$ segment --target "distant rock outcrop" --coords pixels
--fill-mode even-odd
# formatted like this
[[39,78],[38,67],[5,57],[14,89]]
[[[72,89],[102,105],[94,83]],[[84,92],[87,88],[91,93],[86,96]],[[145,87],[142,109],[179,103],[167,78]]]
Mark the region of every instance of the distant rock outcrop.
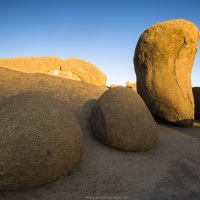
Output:
[[105,74],[96,67],[96,66],[89,62],[82,59],[76,58],[69,58],[65,60],[63,66],[62,65],[62,70],[67,71],[69,71],[75,74],[83,81],[87,83],[88,83],[101,86],[102,85],[106,85],[107,78]]
[[75,74],[71,72],[59,70],[55,70],[50,72],[47,74],[52,75],[68,79],[72,80],[81,81],[81,79]]
[[137,91],[136,84],[136,83],[129,81],[126,82],[126,87],[133,89],[133,90]]
[[110,87],[111,88],[117,87],[117,85],[115,84],[111,84]]
[[128,82],[127,80],[126,85],[128,88],[132,88],[132,85],[133,83],[129,81]]
[[0,101],[0,111],[1,115],[0,126],[0,189],[7,190],[31,187],[34,187],[57,179],[67,174],[76,166],[80,159],[82,153],[83,143],[83,137],[79,123],[75,116],[65,104],[49,96],[42,95],[41,93],[30,92],[26,92],[15,96],[6,98]]
[[195,114],[195,119],[196,119],[200,120],[200,87],[194,87],[192,88],[193,92],[194,100]]
[[51,71],[60,69],[60,66],[62,66],[64,61],[61,59],[57,57],[19,57],[15,58],[0,58],[0,66],[3,67],[10,69],[19,71],[27,73],[43,73],[47,74]]
[[65,61],[59,58],[55,57],[24,57],[18,58],[0,58],[0,66],[3,67],[10,69],[28,73],[43,73],[69,79],[76,80],[80,81],[81,80],[84,82],[92,84],[101,86],[102,85],[106,85],[107,78],[105,74],[92,64],[82,59],[76,58],[70,58],[66,60]]
[[155,115],[169,122],[183,126],[190,126],[193,124],[194,114],[194,104],[191,83],[191,69],[192,69],[194,60],[198,47],[199,32],[197,27],[192,22],[182,19],[177,19],[164,22],[158,23],[147,29],[140,37],[136,47],[134,58],[134,62],[137,79],[137,91],[141,96],[153,115]]
[[141,98],[136,92],[125,87],[115,87],[105,92],[95,104],[92,110],[91,120],[91,124],[95,135],[100,141],[112,147],[122,150],[132,150],[136,151],[145,150],[149,150],[154,145],[157,140],[157,126],[151,114]]

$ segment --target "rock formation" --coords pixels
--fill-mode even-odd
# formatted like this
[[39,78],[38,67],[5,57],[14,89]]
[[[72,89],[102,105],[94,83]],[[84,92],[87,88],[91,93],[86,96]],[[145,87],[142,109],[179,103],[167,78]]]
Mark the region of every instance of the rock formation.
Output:
[[137,78],[137,90],[150,110],[152,114],[177,125],[186,126],[190,126],[193,124],[194,114],[194,105],[191,84],[191,71],[196,53],[198,48],[197,45],[199,37],[199,32],[196,26],[192,22],[180,19],[158,23],[144,31],[140,37],[135,50],[134,61],[135,70]]
[[75,74],[71,72],[59,70],[55,70],[50,72],[47,74],[52,75],[68,79],[72,80],[81,81],[81,79]]
[[132,88],[132,85],[133,83],[129,81],[127,81],[126,84],[127,87]]
[[126,87],[133,89],[133,90],[137,91],[136,84],[136,83],[129,81],[126,82]]
[[194,101],[195,113],[194,111],[195,115],[195,119],[196,119],[200,120],[200,87],[193,87],[192,89],[193,91]]
[[83,143],[83,137],[80,126],[75,116],[65,104],[49,96],[46,96],[39,93],[31,92],[26,92],[15,96],[6,98],[0,101],[0,128],[0,189],[7,190],[31,187],[34,187],[57,179],[67,174],[76,166],[80,159],[82,153]]
[[117,87],[117,85],[115,84],[111,84],[110,87],[111,88]]
[[[78,81],[75,81],[44,74],[30,74],[3,68],[0,67],[0,101],[5,98],[30,90],[39,92],[52,97],[64,103],[66,107],[70,107],[77,117],[81,125],[84,136],[84,148],[81,161],[77,168],[73,170],[71,175],[46,185],[32,189],[27,189],[16,191],[0,191],[0,199],[5,200],[50,200],[57,199],[61,200],[70,199],[80,200],[89,195],[96,196],[100,194],[123,197],[130,199],[173,199],[198,199],[200,192],[200,166],[199,168],[200,158],[199,154],[200,150],[199,140],[200,136],[199,131],[200,127],[200,123],[196,121],[193,128],[186,129],[179,127],[162,126],[157,125],[159,134],[158,143],[152,150],[140,153],[118,151],[112,148],[107,147],[95,139],[88,121],[92,108],[95,102],[108,88],[104,86],[97,86]],[[1,120],[2,112],[0,112],[0,122]],[[2,110],[1,103],[0,104],[0,110]],[[0,167],[2,162],[0,160]]]
[[75,74],[84,82],[96,85],[106,85],[107,78],[105,74],[102,72],[95,66],[89,62],[86,61],[82,59],[76,58],[69,58],[65,60],[63,66],[62,65],[62,70],[67,71],[69,71]]
[[132,89],[136,91],[137,91],[137,87],[136,83],[133,83],[132,85]]
[[136,92],[125,87],[115,87],[105,92],[95,104],[92,110],[91,121],[92,128],[95,135],[100,141],[112,147],[122,150],[132,150],[136,151],[145,150],[149,150],[155,143],[157,139],[157,126],[151,114],[141,98]]
[[85,83],[81,81],[75,81],[54,76],[50,76],[45,74],[40,74],[24,73],[0,67],[0,99],[16,95],[24,92],[28,90],[39,92],[41,92],[46,95],[51,96],[65,103],[67,107],[71,108],[74,113],[78,119],[81,125],[82,131],[86,130],[90,125],[88,119],[91,114],[91,110],[94,103],[108,88],[105,86],[98,86],[91,84]]
[[10,69],[28,73],[43,73],[57,76],[73,80],[78,80],[78,81],[82,80],[84,82],[96,85],[106,85],[106,81],[107,79],[106,75],[97,68],[97,67],[90,63],[84,60],[77,58],[70,58],[66,60],[65,61],[59,58],[55,57],[27,57],[23,58],[18,57],[20,58],[0,58],[0,66],[3,67]]

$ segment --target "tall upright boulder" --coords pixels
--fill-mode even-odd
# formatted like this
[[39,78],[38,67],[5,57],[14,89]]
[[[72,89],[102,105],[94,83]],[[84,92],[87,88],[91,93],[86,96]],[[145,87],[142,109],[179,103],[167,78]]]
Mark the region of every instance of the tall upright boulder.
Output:
[[135,50],[134,59],[134,63],[137,80],[137,90],[150,110],[152,114],[157,116],[171,123],[182,126],[190,126],[193,124],[194,114],[194,103],[191,84],[191,71],[193,66],[195,55],[198,49],[199,30],[192,22],[182,19],[178,19],[176,20],[172,20],[155,24],[143,32],[139,39]]

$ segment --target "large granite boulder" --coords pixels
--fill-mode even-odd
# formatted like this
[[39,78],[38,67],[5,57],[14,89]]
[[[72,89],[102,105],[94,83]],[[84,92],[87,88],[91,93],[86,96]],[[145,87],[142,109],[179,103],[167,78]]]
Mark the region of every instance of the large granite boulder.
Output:
[[83,81],[87,83],[88,83],[101,86],[102,85],[106,85],[107,78],[105,74],[96,67],[96,66],[89,62],[79,58],[69,58],[67,59],[66,59],[62,67],[62,70],[67,71],[69,71],[76,75]]
[[182,19],[178,19],[176,20],[172,20],[155,24],[142,33],[140,37],[135,50],[134,61],[135,70],[137,78],[137,91],[141,96],[153,115],[155,115],[169,122],[183,126],[190,126],[193,124],[194,114],[194,103],[191,84],[191,72],[194,60],[198,47],[199,32],[197,27],[192,22]]
[[128,88],[124,87],[116,87],[110,89],[105,92],[95,104],[92,111],[91,119],[91,123],[95,136],[102,142],[108,145],[117,149],[124,150],[132,150],[137,151],[144,150],[148,150],[153,147],[157,139],[157,126],[151,114],[141,98],[136,92]]
[[193,92],[194,100],[195,114],[195,119],[196,119],[200,120],[200,87],[194,87],[192,88]]
[[73,113],[67,108],[65,104],[48,96],[43,95],[35,92],[26,92],[15,96],[6,98],[5,98],[0,101],[0,168],[0,189],[7,190],[24,188],[37,186],[57,179],[69,173],[76,166],[80,159],[82,153],[83,143],[83,138],[79,123]]

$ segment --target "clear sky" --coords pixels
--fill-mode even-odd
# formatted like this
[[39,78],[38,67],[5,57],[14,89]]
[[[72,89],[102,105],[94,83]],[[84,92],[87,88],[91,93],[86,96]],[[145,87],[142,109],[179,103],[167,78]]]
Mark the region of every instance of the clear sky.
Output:
[[[108,86],[113,83],[125,85],[126,81],[136,81],[133,63],[133,57],[136,44],[143,31],[154,24],[158,22],[174,19],[183,18],[192,21],[200,30],[200,0],[105,0],[0,0],[0,58],[27,56],[56,56],[65,59],[71,57],[79,57],[91,62],[106,74],[108,78],[107,84]],[[192,74],[192,80],[193,86],[200,86],[200,47],[196,56]]]

